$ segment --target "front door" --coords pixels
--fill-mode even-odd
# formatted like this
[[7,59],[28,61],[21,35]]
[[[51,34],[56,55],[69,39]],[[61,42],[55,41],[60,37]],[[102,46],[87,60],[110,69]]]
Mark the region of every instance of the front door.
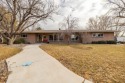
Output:
[[42,41],[42,35],[40,34],[36,34],[36,41],[37,43],[41,43]]

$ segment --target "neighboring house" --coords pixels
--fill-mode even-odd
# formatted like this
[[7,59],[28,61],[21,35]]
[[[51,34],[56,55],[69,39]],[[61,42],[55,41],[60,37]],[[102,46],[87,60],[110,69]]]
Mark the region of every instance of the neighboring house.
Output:
[[[34,43],[49,42],[66,42],[67,40],[66,30],[41,30],[37,31],[25,31],[22,33],[20,37],[25,39],[25,40],[30,43]],[[95,30],[91,31],[87,30],[73,30],[71,36],[70,41],[72,42],[87,43],[92,43],[94,41],[114,41],[115,39],[114,35],[116,31],[108,30]]]
[[125,42],[125,36],[121,36],[123,37],[117,37],[117,42]]

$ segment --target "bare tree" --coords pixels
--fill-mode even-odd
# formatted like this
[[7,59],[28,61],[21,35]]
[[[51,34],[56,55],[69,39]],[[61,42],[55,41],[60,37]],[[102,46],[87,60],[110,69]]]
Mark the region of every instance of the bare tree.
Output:
[[107,0],[111,5],[111,14],[112,12],[114,17],[115,15],[115,17],[120,19],[121,21],[117,24],[120,26],[117,26],[123,28],[121,29],[123,33],[122,35],[124,35],[125,31],[124,25],[125,27],[125,20],[124,22],[125,16],[125,0]]
[[112,17],[104,15],[102,15],[102,16],[94,18],[90,18],[87,25],[87,29],[90,30],[111,30],[112,28]]
[[106,15],[102,15],[102,16],[94,18],[90,18],[88,22],[87,29],[90,30],[115,30],[119,32],[116,32],[115,36],[118,37],[116,36],[120,36],[121,32],[123,32],[123,34],[121,36],[125,33],[123,31],[125,31],[125,29],[122,25],[121,27],[121,20],[122,19],[111,16]]
[[4,38],[8,41],[8,44],[13,44],[13,43],[15,40],[17,36],[16,34],[20,34],[21,33],[26,29],[32,26],[40,21],[44,21],[48,19],[52,19],[52,15],[55,13],[56,13],[57,6],[55,5],[53,0],[52,1],[50,0],[0,0],[0,5],[2,6],[7,10],[2,13],[1,14],[3,18],[3,19],[0,23],[0,28],[2,31],[1,33]]
[[79,26],[78,25],[79,19],[75,17],[72,16],[72,15],[68,15],[70,16],[65,17],[63,21],[64,22],[62,22],[58,25],[60,25],[60,28],[64,29],[64,32],[63,32],[65,35],[66,41],[67,39],[68,44],[70,44],[71,36],[73,34],[73,30],[77,29]]
[[107,0],[111,5],[111,10],[114,14],[116,17],[125,18],[125,0]]
[[116,37],[121,36],[125,35],[124,34],[125,29],[122,25],[121,27],[121,19],[117,18],[115,18],[111,21],[113,22],[112,29],[112,30],[116,30],[117,32],[115,34]]

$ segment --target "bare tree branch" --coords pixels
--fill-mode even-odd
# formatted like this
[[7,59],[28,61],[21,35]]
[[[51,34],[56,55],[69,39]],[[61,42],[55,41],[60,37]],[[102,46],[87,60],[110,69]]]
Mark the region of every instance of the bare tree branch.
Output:
[[65,17],[63,21],[60,23],[59,22],[60,28],[64,29],[64,32],[61,32],[66,34],[68,43],[70,43],[71,34],[72,36],[73,32],[71,32],[75,29],[76,29],[80,26],[78,25],[79,19],[75,17],[72,16],[72,15],[68,15],[70,16]]
[[[15,35],[16,33],[20,33],[26,29],[39,22],[40,21],[44,21],[48,19],[52,19],[52,15],[55,14],[58,7],[58,6],[55,5],[53,0],[48,0],[50,1],[46,0],[1,0],[0,3],[0,5],[4,7],[4,13],[2,13],[0,12],[1,13],[3,17],[3,21],[1,23],[0,21],[1,27],[0,27],[3,31],[7,31],[5,33],[9,34],[7,35],[3,35],[8,37],[4,37],[7,38],[7,40],[14,39]],[[9,15],[8,13],[9,11]]]
[[117,18],[121,19],[122,21],[121,23],[120,21],[117,25],[121,27],[121,29],[119,30],[123,31],[124,34],[125,30],[125,27],[124,29],[125,23],[123,21],[124,21],[125,15],[125,0],[107,0],[111,5],[112,7],[111,8],[113,15]]

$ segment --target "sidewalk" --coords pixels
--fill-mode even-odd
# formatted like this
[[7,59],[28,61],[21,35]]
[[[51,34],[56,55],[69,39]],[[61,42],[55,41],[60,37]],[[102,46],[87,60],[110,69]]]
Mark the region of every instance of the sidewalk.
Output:
[[[7,83],[83,83],[84,80],[85,79],[75,74],[62,65],[62,64],[52,57],[39,48],[39,45],[29,45],[25,47],[24,46],[23,51],[16,55],[8,59],[7,60],[9,71],[11,71],[11,72],[8,78]],[[92,83],[90,82],[86,80],[84,83]]]

